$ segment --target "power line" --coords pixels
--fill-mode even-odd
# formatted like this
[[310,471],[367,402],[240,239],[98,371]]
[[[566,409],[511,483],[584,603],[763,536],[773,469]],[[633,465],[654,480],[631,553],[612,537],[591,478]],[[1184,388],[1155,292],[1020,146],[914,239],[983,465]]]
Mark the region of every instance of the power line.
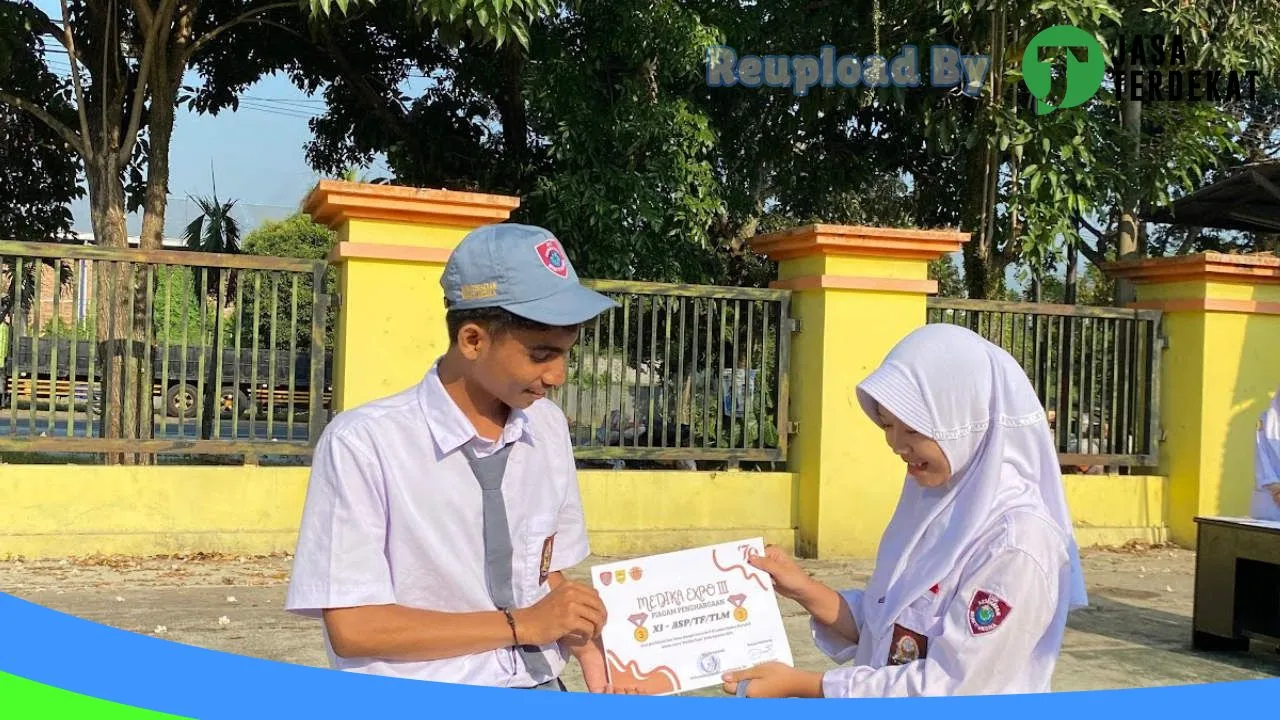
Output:
[[311,119],[317,116],[319,113],[309,112],[299,108],[250,100],[243,100],[239,103],[239,107],[249,110],[253,110],[265,113],[301,119]]
[[323,104],[327,102],[324,99],[314,98],[277,98],[249,95],[245,95],[241,98],[265,102],[276,102],[294,104]]

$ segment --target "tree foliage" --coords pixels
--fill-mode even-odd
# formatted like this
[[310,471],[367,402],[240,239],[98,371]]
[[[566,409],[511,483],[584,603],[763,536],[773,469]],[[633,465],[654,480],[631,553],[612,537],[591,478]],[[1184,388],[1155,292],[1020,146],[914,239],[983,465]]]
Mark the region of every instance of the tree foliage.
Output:
[[[41,241],[66,239],[71,236],[72,220],[69,204],[84,193],[78,183],[81,162],[63,139],[47,125],[28,113],[8,105],[0,105],[0,240]],[[47,110],[55,118],[67,123],[74,117],[70,83],[51,71],[46,60],[44,39],[29,30],[35,19],[26,3],[0,5],[0,92],[47,99]]]
[[[587,275],[758,284],[769,280],[773,268],[749,251],[749,239],[758,232],[813,221],[961,228],[974,236],[965,249],[965,284],[971,297],[998,297],[1009,265],[1055,268],[1073,247],[1097,264],[1113,254],[1122,207],[1157,205],[1203,181],[1212,170],[1238,161],[1243,148],[1240,122],[1249,109],[1208,104],[1154,104],[1144,109],[1137,137],[1120,120],[1121,101],[1109,86],[1083,107],[1036,116],[1021,89],[1021,53],[1032,36],[1051,24],[1068,23],[1096,33],[1109,52],[1120,32],[1180,32],[1202,52],[1187,61],[1233,68],[1255,63],[1251,52],[1275,48],[1280,23],[1246,13],[1207,13],[1182,3],[1162,2],[1142,13],[1141,3],[1099,0],[921,3],[915,0],[868,0],[837,4],[789,0],[583,1],[549,12],[529,4],[530,42],[498,44],[481,32],[463,32],[459,46],[442,41],[444,28],[457,30],[456,15],[420,23],[401,23],[404,11],[431,3],[350,3],[351,14],[324,27],[325,59],[291,65],[303,88],[325,88],[328,112],[316,121],[308,156],[316,168],[333,174],[385,152],[397,181],[415,185],[508,192],[525,199],[518,217],[559,231]],[[977,98],[946,88],[815,88],[803,98],[783,89],[711,88],[705,82],[706,47],[715,43],[758,55],[812,52],[825,45],[864,54],[944,44],[995,58],[992,80]],[[1206,33],[1219,33],[1243,51],[1216,49]],[[419,77],[431,79],[421,94],[406,91]],[[1105,239],[1090,246],[1080,235],[1089,228]],[[1254,108],[1254,136],[1265,131]]]
[[[310,277],[298,277],[297,282],[297,313],[295,318],[293,304],[295,298],[293,280],[278,282],[273,297],[269,283],[264,281],[256,317],[250,303],[236,311],[236,325],[239,329],[242,347],[252,347],[255,340],[261,348],[270,347],[272,342],[272,320],[276,319],[275,348],[287,351],[294,349],[301,353],[311,352],[314,284]],[[327,256],[335,241],[333,232],[302,214],[296,214],[282,220],[265,222],[246,236],[243,245],[243,253],[254,255],[321,260]],[[331,303],[325,323],[326,333],[326,347],[331,347],[336,329],[337,307]],[[326,274],[325,293],[332,297],[337,293],[337,273],[331,268]],[[284,327],[285,322],[292,325],[296,318],[296,332]],[[273,305],[281,310],[275,314],[271,313]]]

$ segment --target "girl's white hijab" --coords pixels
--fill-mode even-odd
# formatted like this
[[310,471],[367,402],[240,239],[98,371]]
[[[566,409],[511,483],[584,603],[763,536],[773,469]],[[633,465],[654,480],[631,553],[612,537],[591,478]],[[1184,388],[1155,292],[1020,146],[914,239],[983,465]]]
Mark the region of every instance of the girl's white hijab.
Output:
[[1054,444],[1042,406],[1023,369],[1008,353],[967,329],[947,324],[930,324],[910,334],[891,351],[882,365],[856,388],[861,407],[878,424],[878,405],[918,432],[938,442],[951,464],[952,478],[944,488],[924,488],[907,476],[898,505],[880,543],[875,569],[865,592],[861,610],[873,636],[883,636],[905,607],[919,598],[978,550],[977,541],[1005,514],[1018,509],[1039,513],[1060,530],[1071,564],[1071,584],[1061,589],[1060,601],[1068,610],[1087,605],[1087,595]]

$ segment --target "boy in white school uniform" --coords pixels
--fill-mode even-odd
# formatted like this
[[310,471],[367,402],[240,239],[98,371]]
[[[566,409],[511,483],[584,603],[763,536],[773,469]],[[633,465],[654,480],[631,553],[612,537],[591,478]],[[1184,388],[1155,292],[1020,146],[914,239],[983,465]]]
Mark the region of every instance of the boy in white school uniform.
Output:
[[443,276],[450,347],[416,386],[337,415],[317,443],[285,609],[322,620],[331,665],[342,670],[442,682],[502,687],[565,690],[560,677],[570,654],[578,659],[590,692],[610,692],[598,635],[606,619],[603,605],[593,588],[566,580],[560,572],[587,559],[589,550],[567,420],[545,393],[565,381],[565,360],[581,324],[615,305],[611,300],[582,286],[560,243],[545,229],[514,224],[484,226],[467,235],[450,257]]

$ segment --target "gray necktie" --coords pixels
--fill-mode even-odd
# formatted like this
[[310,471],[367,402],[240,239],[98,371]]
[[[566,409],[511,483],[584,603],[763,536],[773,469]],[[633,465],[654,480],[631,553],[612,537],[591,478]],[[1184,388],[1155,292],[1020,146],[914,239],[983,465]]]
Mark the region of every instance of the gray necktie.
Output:
[[[515,443],[505,445],[494,454],[481,458],[467,445],[461,446],[481,487],[483,504],[483,532],[486,578],[490,595],[496,607],[500,609],[512,609],[515,603],[512,576],[512,560],[513,550],[501,487],[509,454]],[[536,679],[541,676],[553,680],[551,668],[537,646],[524,645],[516,648],[531,675]]]

